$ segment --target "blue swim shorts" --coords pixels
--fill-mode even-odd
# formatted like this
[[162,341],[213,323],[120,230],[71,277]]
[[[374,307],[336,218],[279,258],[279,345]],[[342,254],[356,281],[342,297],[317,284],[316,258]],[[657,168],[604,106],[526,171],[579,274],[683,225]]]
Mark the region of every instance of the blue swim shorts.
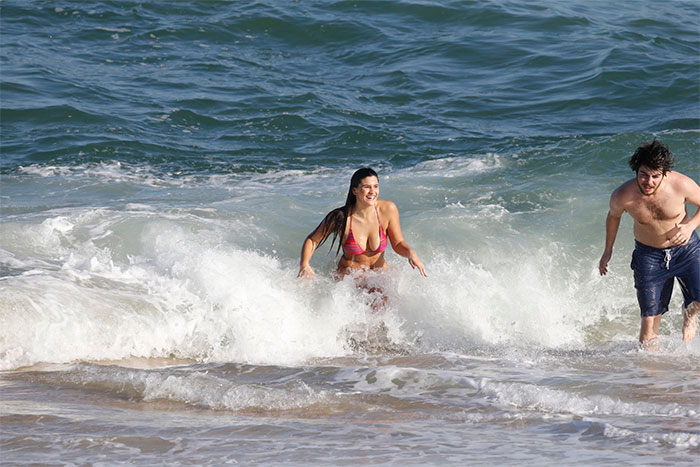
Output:
[[635,286],[642,316],[655,316],[667,312],[672,293],[675,278],[677,279],[683,294],[685,308],[693,301],[700,301],[700,240],[694,231],[690,240],[684,245],[663,249],[654,248],[636,241],[632,257],[631,267],[634,272]]

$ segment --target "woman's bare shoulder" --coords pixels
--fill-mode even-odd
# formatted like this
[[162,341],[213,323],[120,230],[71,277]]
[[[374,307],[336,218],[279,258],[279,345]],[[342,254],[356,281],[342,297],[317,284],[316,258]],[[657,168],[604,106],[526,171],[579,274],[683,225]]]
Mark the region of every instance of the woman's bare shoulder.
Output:
[[395,203],[391,201],[387,200],[378,200],[377,203],[378,208],[380,212],[381,213],[385,213],[390,214],[398,212],[398,209]]

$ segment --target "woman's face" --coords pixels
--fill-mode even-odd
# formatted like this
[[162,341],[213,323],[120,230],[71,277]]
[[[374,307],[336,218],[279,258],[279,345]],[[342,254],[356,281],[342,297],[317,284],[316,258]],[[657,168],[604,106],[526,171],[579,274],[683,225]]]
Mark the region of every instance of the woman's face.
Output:
[[379,184],[376,176],[369,176],[362,179],[357,187],[352,188],[353,193],[356,197],[358,203],[373,205],[376,205],[379,194]]

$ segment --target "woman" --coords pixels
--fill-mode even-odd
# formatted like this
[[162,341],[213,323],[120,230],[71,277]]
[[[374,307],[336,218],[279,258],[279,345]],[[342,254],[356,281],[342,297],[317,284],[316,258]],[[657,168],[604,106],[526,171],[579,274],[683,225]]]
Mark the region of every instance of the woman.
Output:
[[341,279],[344,275],[359,271],[384,269],[388,267],[383,255],[389,240],[395,252],[401,256],[406,257],[412,268],[418,269],[421,275],[427,277],[423,264],[416,253],[404,240],[400,226],[398,209],[393,202],[379,199],[379,184],[376,172],[370,168],[361,168],[353,174],[345,205],[330,212],[313,232],[306,237],[301,252],[299,277],[310,277],[315,274],[309,263],[310,259],[317,247],[322,244],[333,234],[331,250],[337,238],[339,243],[336,255],[343,250],[336,272],[336,278]]

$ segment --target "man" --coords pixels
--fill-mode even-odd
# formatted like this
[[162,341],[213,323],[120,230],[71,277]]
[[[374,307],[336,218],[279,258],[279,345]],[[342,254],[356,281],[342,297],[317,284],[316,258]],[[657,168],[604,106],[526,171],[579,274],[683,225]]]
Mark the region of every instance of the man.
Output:
[[606,275],[622,214],[627,211],[634,220],[635,249],[632,258],[635,286],[641,311],[640,343],[644,346],[651,345],[658,336],[661,315],[667,311],[673,288],[674,278],[678,279],[684,299],[683,341],[690,342],[694,336],[697,328],[696,316],[700,310],[700,239],[695,231],[700,224],[700,208],[691,218],[686,210],[686,202],[700,207],[700,188],[694,180],[678,172],[672,171],[673,157],[666,146],[655,140],[639,147],[629,161],[629,165],[636,173],[636,177],[625,182],[612,193],[606,223],[606,235],[605,248],[599,263],[600,275]]

